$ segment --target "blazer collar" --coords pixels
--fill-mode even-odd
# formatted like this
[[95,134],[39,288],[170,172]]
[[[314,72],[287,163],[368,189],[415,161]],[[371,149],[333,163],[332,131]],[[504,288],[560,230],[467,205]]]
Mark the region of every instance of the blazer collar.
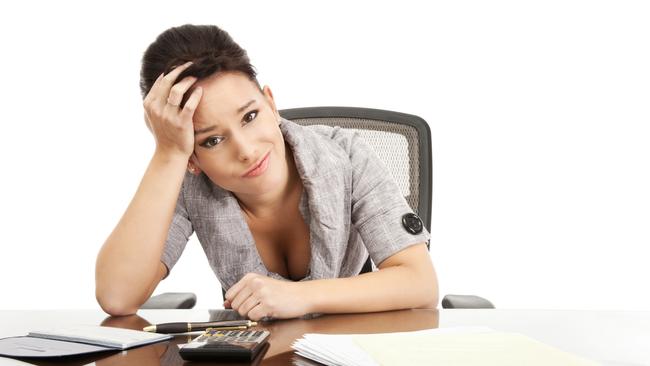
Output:
[[309,227],[311,252],[310,273],[309,279],[332,278],[338,277],[348,242],[351,218],[351,164],[345,151],[330,138],[324,136],[313,129],[302,126],[282,118],[280,125],[285,140],[292,148],[295,163],[307,194],[310,217]]

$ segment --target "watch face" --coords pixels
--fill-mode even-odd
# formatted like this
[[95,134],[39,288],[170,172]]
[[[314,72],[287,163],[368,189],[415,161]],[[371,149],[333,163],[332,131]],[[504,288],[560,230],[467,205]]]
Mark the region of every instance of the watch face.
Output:
[[402,224],[406,231],[414,235],[421,233],[423,229],[423,224],[420,218],[416,214],[412,213],[408,213],[402,216]]

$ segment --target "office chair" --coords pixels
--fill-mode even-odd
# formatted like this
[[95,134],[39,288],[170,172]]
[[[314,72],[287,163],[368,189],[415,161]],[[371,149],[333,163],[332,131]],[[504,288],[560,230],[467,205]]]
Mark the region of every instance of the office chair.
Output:
[[[312,107],[280,110],[280,114],[285,118],[302,125],[325,125],[357,130],[364,139],[375,151],[392,175],[409,205],[422,220],[427,230],[431,233],[432,179],[432,146],[430,129],[426,121],[415,115],[376,109],[349,107]],[[450,295],[445,296],[442,301],[443,308],[495,308],[490,301],[475,295]]]
[[[391,173],[409,205],[422,220],[427,230],[431,233],[432,179],[432,167],[431,134],[428,124],[421,118],[414,115],[384,110],[352,107],[309,107],[280,110],[280,115],[285,118],[301,125],[316,125],[339,126],[343,128],[357,130],[367,143],[372,147]],[[442,301],[443,308],[495,308],[488,300],[474,295],[446,295]],[[175,305],[181,300],[186,300],[192,293],[162,294],[151,298],[142,306],[151,306],[150,301],[155,300],[154,306],[166,306],[166,308],[179,308]],[[364,267],[370,269],[370,258]]]

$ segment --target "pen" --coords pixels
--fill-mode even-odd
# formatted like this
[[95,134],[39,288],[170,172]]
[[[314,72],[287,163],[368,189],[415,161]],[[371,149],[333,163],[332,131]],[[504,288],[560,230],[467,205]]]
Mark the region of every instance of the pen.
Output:
[[180,322],[172,323],[167,323],[152,325],[143,328],[143,330],[147,332],[166,333],[182,333],[196,331],[202,331],[208,328],[213,328],[222,330],[245,329],[249,327],[257,325],[257,323],[249,320],[236,320],[232,321],[201,322],[189,323]]

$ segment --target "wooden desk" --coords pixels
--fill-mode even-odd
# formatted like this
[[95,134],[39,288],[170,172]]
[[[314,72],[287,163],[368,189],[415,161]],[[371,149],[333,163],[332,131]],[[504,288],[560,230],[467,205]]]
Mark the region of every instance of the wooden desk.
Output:
[[[291,349],[292,342],[306,333],[372,333],[416,330],[464,325],[473,326],[487,326],[497,330],[519,332],[556,347],[600,362],[605,365],[650,365],[650,312],[519,310],[411,310],[364,314],[328,315],[308,320],[296,319],[262,323],[257,328],[271,331],[270,347],[256,365],[291,365],[294,358],[298,358]],[[149,324],[178,321],[209,321],[208,310],[140,310],[137,315],[125,317],[110,317],[98,310],[0,311],[0,337],[23,335],[36,328],[74,324],[87,324],[113,326],[134,329],[140,329]],[[178,354],[178,344],[185,343],[200,333],[193,333],[189,335],[178,335],[171,341],[108,354],[102,354],[70,360],[65,363],[31,362],[27,363],[0,357],[0,365],[85,365],[94,363],[99,366],[114,365],[181,365],[185,363]]]

